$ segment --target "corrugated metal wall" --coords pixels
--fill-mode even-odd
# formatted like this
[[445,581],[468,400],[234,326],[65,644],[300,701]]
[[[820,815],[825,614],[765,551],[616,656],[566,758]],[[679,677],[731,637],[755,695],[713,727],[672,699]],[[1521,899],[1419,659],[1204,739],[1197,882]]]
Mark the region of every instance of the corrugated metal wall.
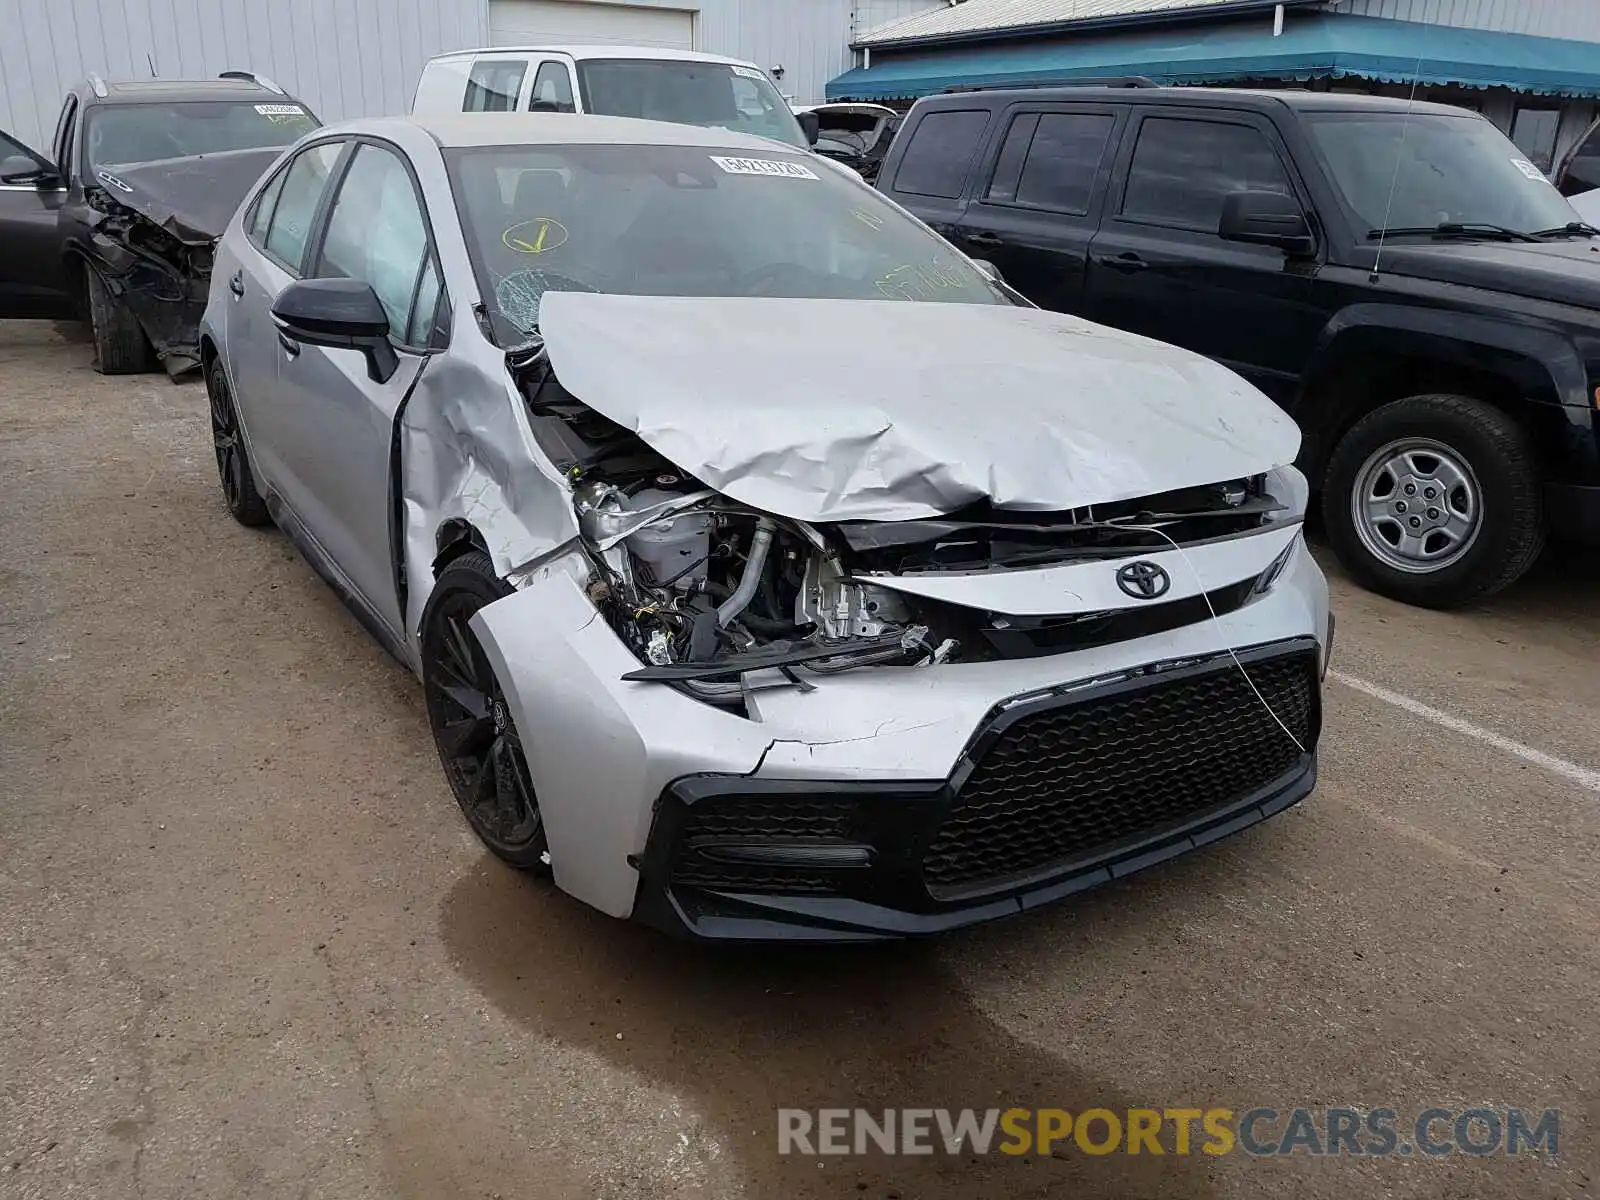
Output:
[[1353,14],[1524,34],[1600,42],[1600,0],[1336,0],[1333,10]]
[[247,69],[266,74],[310,104],[326,120],[407,111],[423,61],[437,52],[483,44],[487,39],[486,0],[0,0],[0,126],[36,147],[48,142],[64,91],[92,70],[108,79],[149,78],[152,68],[163,78],[205,78],[227,69]]
[[827,81],[856,65],[849,45],[855,33],[916,13],[944,6],[943,0],[698,0],[697,47],[704,51],[745,58],[769,69],[782,64],[784,72],[779,89],[797,103],[821,102]]

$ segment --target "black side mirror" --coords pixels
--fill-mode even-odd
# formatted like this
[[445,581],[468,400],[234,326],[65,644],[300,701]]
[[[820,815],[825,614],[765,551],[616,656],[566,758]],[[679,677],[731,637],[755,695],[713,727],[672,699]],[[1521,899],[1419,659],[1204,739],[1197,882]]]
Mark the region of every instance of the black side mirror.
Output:
[[1272,192],[1242,190],[1234,192],[1225,197],[1218,233],[1224,240],[1275,247],[1291,254],[1310,254],[1316,247],[1309,223],[1298,201],[1292,197]]
[[318,346],[360,350],[366,357],[369,378],[378,383],[388,382],[398,368],[398,356],[388,338],[389,326],[387,315],[371,286],[364,281],[345,279],[308,279],[292,283],[279,294],[272,309],[281,339]]
[[820,116],[814,112],[801,112],[795,114],[796,119],[800,126],[807,140],[808,144],[813,146],[817,143],[820,133]]
[[54,169],[48,165],[27,155],[21,154],[13,154],[0,159],[0,183],[11,185],[32,185],[42,187],[49,186],[55,183],[58,177]]

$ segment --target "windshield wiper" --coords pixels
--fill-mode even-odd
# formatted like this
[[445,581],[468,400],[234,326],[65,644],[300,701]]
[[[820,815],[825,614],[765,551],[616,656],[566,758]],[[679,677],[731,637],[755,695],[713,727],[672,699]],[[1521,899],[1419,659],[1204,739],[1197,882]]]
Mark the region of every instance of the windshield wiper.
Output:
[[1388,237],[1407,236],[1460,237],[1533,243],[1542,240],[1539,236],[1496,224],[1470,222],[1466,223],[1446,221],[1431,227],[1392,227],[1370,230],[1367,236],[1369,241]]
[[1567,234],[1589,236],[1600,236],[1600,229],[1586,222],[1580,221],[1574,221],[1560,227],[1539,231],[1534,236],[1544,238]]

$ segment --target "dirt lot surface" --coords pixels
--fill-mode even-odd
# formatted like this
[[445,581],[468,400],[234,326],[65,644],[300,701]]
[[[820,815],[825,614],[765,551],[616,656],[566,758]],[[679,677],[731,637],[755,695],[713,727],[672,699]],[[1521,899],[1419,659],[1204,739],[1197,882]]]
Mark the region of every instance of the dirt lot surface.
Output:
[[[1335,580],[1339,633],[1318,792],[1303,806],[1208,850],[1041,914],[930,942],[860,953],[704,952],[601,916],[497,864],[468,834],[438,770],[416,685],[360,628],[278,534],[235,526],[219,501],[201,387],[93,375],[86,350],[45,325],[0,325],[0,1132],[0,1197],[199,1198],[903,1197],[1577,1197],[1600,1193],[1600,571],[1560,558],[1491,607],[1455,616],[1409,611]],[[1481,1103],[1562,1109],[1559,1158],[1085,1157],[779,1158],[778,1107],[1392,1106],[1404,1115]]]

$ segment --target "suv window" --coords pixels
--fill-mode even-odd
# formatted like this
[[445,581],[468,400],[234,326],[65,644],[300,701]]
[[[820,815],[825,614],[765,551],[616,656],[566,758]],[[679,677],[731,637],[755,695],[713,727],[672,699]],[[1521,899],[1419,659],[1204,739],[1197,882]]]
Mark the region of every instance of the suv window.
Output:
[[917,124],[899,165],[893,185],[894,191],[956,200],[962,195],[969,166],[989,121],[988,109],[973,110],[943,110],[927,114]]
[[1237,190],[1267,191],[1292,196],[1293,188],[1272,144],[1260,130],[1250,125],[1204,120],[1148,118],[1142,122],[1129,172],[1121,214],[1124,218],[1154,224],[1216,233],[1227,194]]
[[464,98],[463,111],[476,112],[505,112],[514,110],[516,101],[527,67],[525,62],[518,60],[477,60],[471,68]]
[[989,200],[1032,205],[1077,215],[1087,214],[1092,189],[1116,118],[1109,114],[1078,113],[1021,114],[1014,120],[1001,151],[987,196]]
[[316,144],[300,152],[290,164],[266,234],[265,250],[294,274],[300,273],[310,229],[330,175],[345,145],[336,141]]
[[412,323],[412,308],[428,250],[428,236],[420,202],[404,162],[390,149],[362,142],[344,174],[330,214],[314,274],[318,278],[348,278],[369,282],[388,316],[392,337],[405,342]]
[[537,71],[529,101],[530,110],[537,101],[554,106],[558,112],[575,112],[575,106],[570,75],[566,65],[561,62],[549,61],[542,64]]

